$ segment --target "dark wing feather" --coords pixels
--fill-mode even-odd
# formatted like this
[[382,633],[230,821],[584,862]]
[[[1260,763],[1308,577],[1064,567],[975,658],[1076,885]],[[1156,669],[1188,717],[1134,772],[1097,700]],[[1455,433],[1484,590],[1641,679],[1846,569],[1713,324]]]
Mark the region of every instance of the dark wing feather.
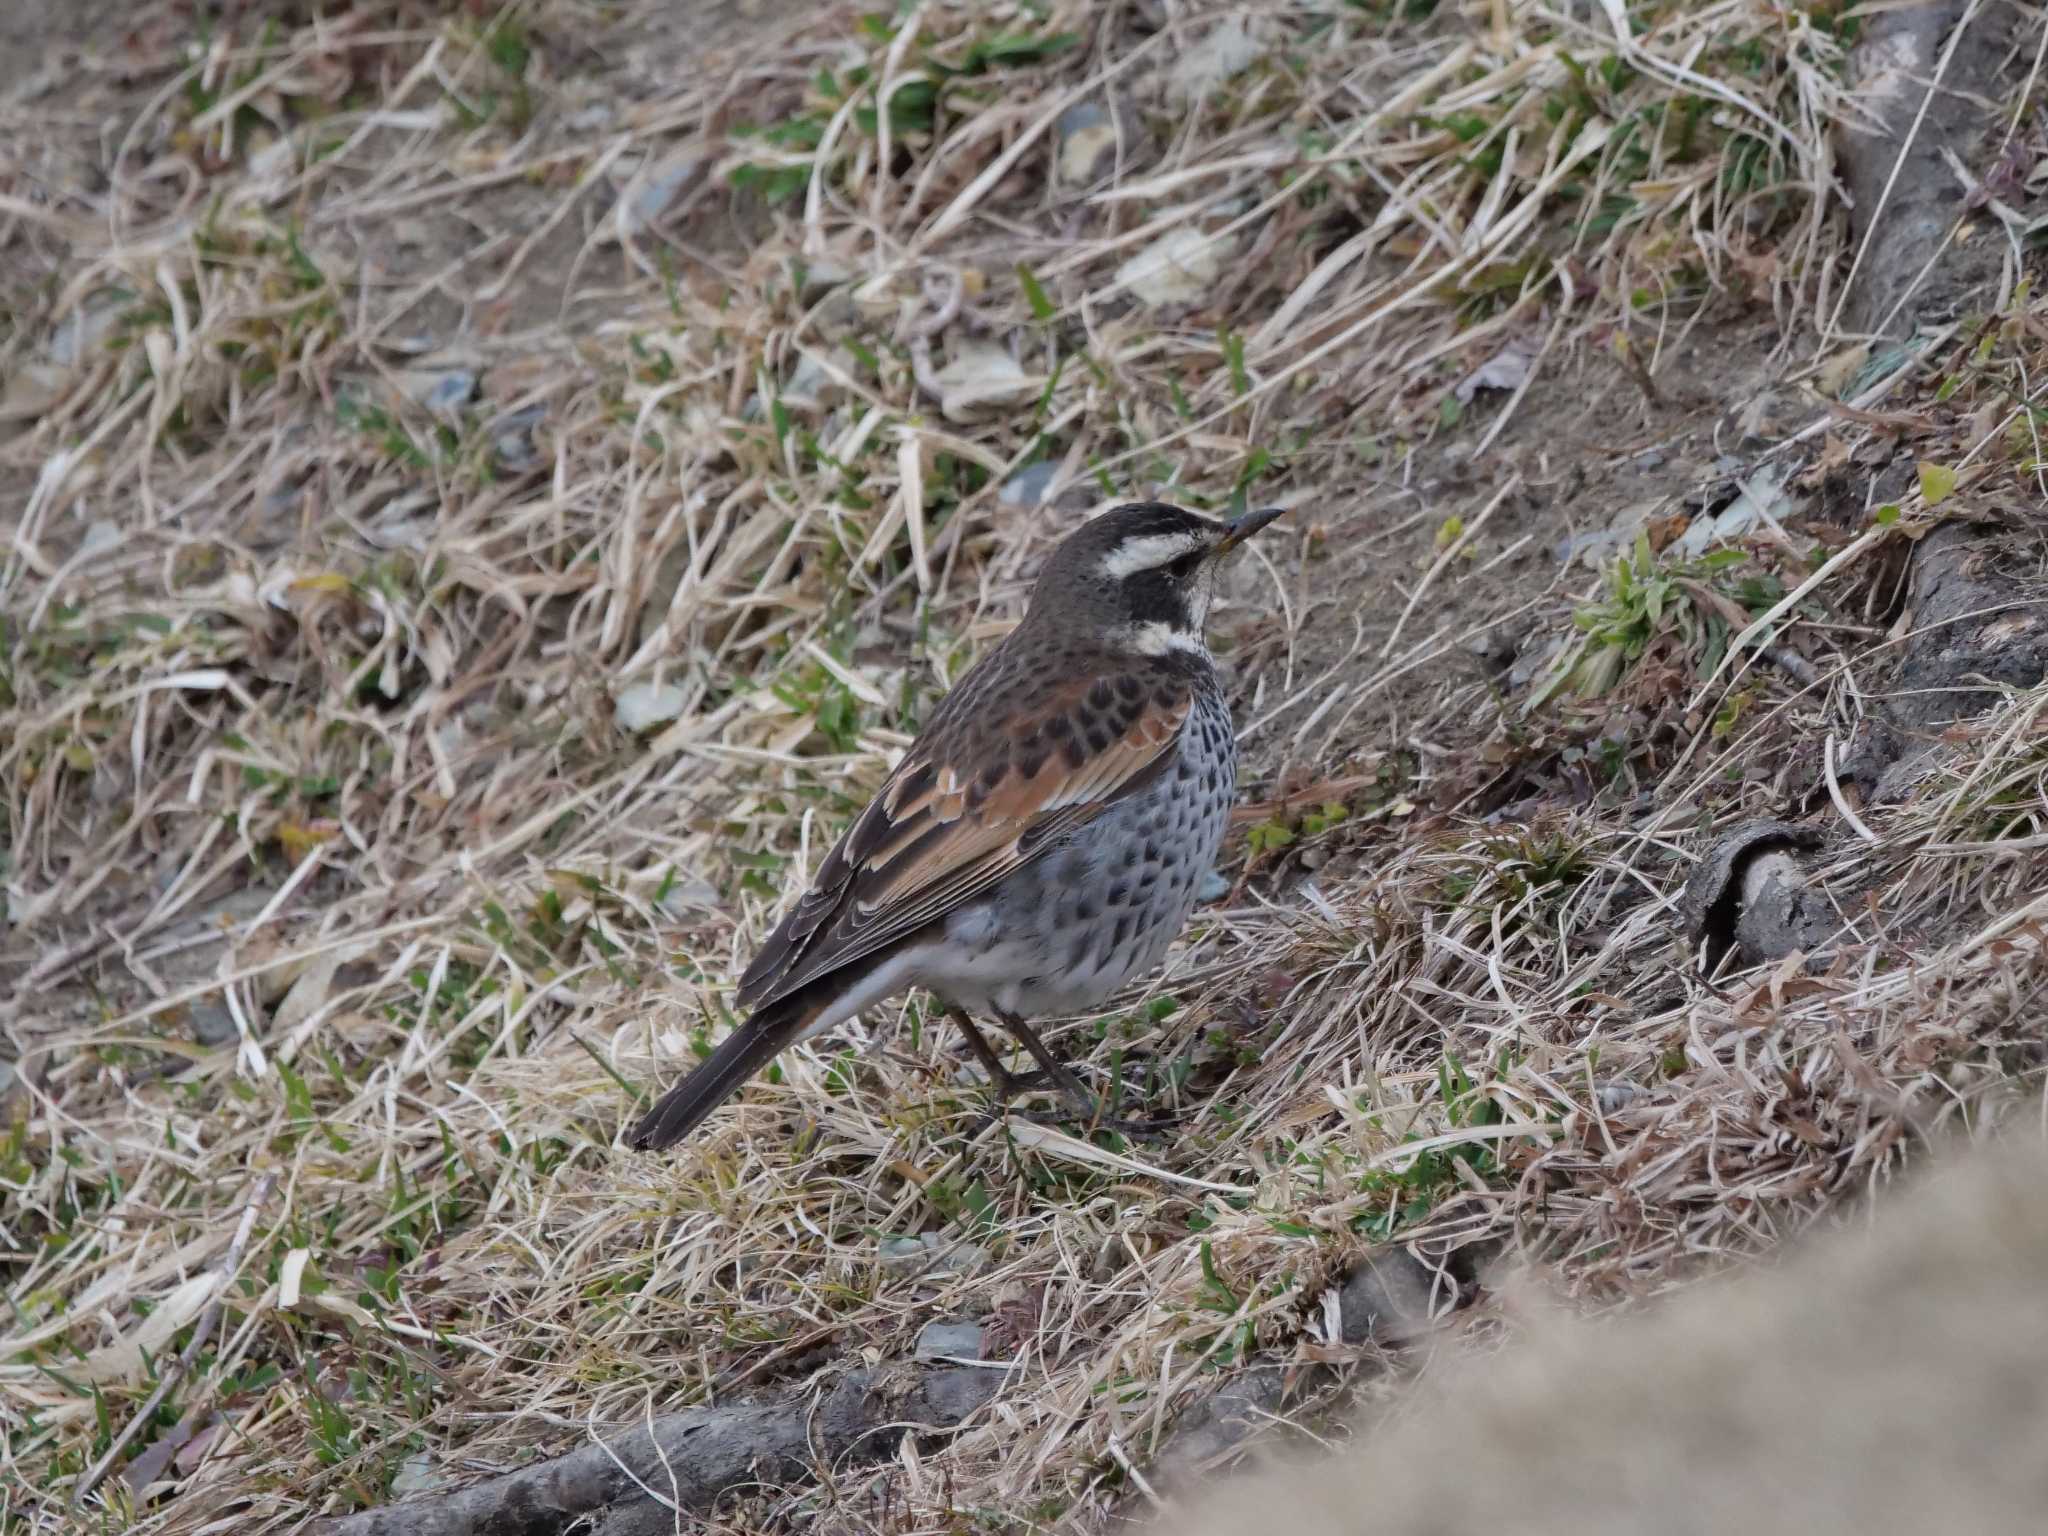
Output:
[[[1121,688],[1104,680],[1102,667],[1071,668],[1035,686],[995,667],[988,676],[963,678],[866,809],[829,853],[810,888],[770,936],[742,979],[737,1000],[744,1006],[765,1007],[828,971],[847,965],[955,910],[1038,856],[1168,765],[1193,705],[1190,679],[1166,663],[1137,680],[1129,676],[1130,658],[1117,658]],[[990,696],[1010,699],[1008,710],[990,711]]]

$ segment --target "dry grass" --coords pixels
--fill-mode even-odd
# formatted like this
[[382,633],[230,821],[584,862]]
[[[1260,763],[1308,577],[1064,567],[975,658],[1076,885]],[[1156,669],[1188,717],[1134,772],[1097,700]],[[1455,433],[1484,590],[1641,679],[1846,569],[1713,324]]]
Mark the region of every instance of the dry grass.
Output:
[[[1172,109],[1171,80],[1238,25],[1193,7],[1150,34],[1087,7],[922,6],[918,29],[870,30],[838,8],[645,81],[586,82],[577,41],[646,17],[560,0],[501,13],[369,0],[341,18],[245,22],[189,53],[152,33],[102,191],[66,168],[99,152],[84,120],[10,121],[0,234],[47,282],[10,287],[3,367],[24,420],[7,443],[0,735],[11,1014],[0,1233],[14,1313],[0,1376],[5,1521],[27,1528],[272,1530],[856,1354],[899,1355],[927,1319],[1003,1311],[1018,1347],[1003,1397],[946,1451],[857,1484],[765,1492],[743,1519],[765,1529],[821,1511],[875,1530],[1076,1521],[1114,1501],[1184,1410],[1249,1359],[1336,1360],[1320,1290],[1369,1241],[1516,1238],[1596,1295],[1658,1287],[1696,1258],[1766,1247],[1898,1160],[1904,1141],[2017,1095],[2035,1070],[2046,696],[2022,695],[1949,743],[1941,779],[1844,856],[1878,898],[1834,971],[1699,981],[1669,911],[1698,829],[1775,799],[1816,723],[1854,721],[1886,656],[1886,582],[1922,509],[1818,539],[1842,557],[1768,638],[1803,646],[1816,682],[1708,653],[1812,572],[1813,539],[1756,545],[1768,592],[1716,588],[1617,648],[1603,701],[1521,714],[1442,662],[1467,635],[1431,609],[1519,547],[1495,527],[1449,529],[1401,628],[1363,629],[1330,560],[1368,519],[1444,519],[1408,492],[1418,467],[1482,454],[1549,393],[1600,387],[1623,416],[1721,307],[1747,298],[1810,348],[1845,264],[1821,179],[1841,46],[1826,13],[1673,3],[1620,45],[1601,11],[1504,2],[1431,17],[1336,5],[1256,8],[1246,68]],[[1169,1144],[1108,1151],[1028,1127],[983,1128],[981,1093],[914,1000],[830,1048],[795,1051],[672,1161],[623,1157],[612,1144],[638,1097],[728,1024],[727,980],[948,683],[1016,614],[1031,570],[1076,506],[1018,507],[1000,488],[1039,460],[1079,495],[1297,504],[1299,534],[1241,572],[1222,617],[1255,766],[1248,860],[1157,983],[1119,1014],[1058,1029],[1064,1048],[1191,1113]],[[1926,355],[1887,409],[1959,380],[1922,443],[1984,505],[2026,478],[2041,321],[2023,289],[2002,326]],[[1649,817],[1616,791],[1481,826],[1463,762],[1592,761],[1631,718],[1619,783],[1661,785]],[[1132,93],[1148,123],[1085,185],[1051,174],[1057,114],[1106,88]],[[1118,272],[1167,234],[1210,278],[1187,304],[1135,303]],[[736,177],[773,201],[744,241],[688,243]],[[1007,360],[993,411],[941,408],[974,348]],[[614,213],[694,153],[707,169],[654,226]],[[966,1245],[936,1274],[881,1261],[890,1239],[928,1231]],[[1507,403],[1468,417],[1455,386],[1512,350]],[[1834,424],[1845,456],[1900,430],[1868,416]],[[100,1466],[166,1373],[174,1379],[110,1470]],[[1568,600],[1526,590],[1512,603],[1564,628]],[[219,1325],[174,1367],[216,1295]]]

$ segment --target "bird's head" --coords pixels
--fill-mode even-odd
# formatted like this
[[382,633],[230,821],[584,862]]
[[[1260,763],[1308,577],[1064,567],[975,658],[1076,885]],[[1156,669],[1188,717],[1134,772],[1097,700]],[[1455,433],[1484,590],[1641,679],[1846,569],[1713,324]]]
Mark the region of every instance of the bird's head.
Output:
[[1033,591],[1028,621],[1100,634],[1110,647],[1153,656],[1177,649],[1206,654],[1203,630],[1219,561],[1236,546],[1280,516],[1285,509],[1268,507],[1223,522],[1161,502],[1118,505],[1069,534],[1050,556]]

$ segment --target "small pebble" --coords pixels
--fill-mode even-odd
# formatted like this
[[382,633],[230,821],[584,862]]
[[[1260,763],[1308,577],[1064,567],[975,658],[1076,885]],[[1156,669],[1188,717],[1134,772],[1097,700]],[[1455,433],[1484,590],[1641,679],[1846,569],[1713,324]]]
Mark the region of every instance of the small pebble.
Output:
[[1367,1256],[1343,1281],[1338,1294],[1342,1334],[1346,1343],[1399,1343],[1429,1330],[1438,1309],[1447,1310],[1456,1287],[1446,1287],[1443,1277],[1402,1248],[1383,1248]]
[[199,1000],[190,1005],[188,1018],[194,1039],[202,1046],[213,1047],[235,1042],[240,1036],[231,1013],[223,1003],[210,1000]]
[[1060,180],[1070,186],[1084,186],[1094,183],[1112,167],[1117,146],[1117,126],[1109,109],[1098,101],[1081,101],[1067,108],[1056,121],[1054,131],[1059,147],[1057,166]]
[[405,1458],[391,1480],[389,1491],[394,1497],[430,1492],[447,1486],[452,1479],[439,1470],[434,1457],[427,1453],[421,1452]]
[[884,1239],[879,1246],[879,1257],[884,1269],[900,1273],[926,1273],[934,1275],[965,1275],[975,1273],[989,1262],[989,1254],[981,1247],[934,1232],[915,1236]]
[[914,1349],[914,1357],[921,1360],[954,1359],[972,1361],[981,1359],[982,1323],[977,1320],[951,1320],[929,1322],[921,1331]]
[[533,406],[509,414],[499,419],[493,430],[493,450],[500,468],[516,472],[528,470],[538,465],[542,460],[534,439],[534,430],[546,416],[545,407]]
[[652,164],[637,177],[617,206],[616,219],[621,234],[630,237],[657,223],[684,189],[695,186],[708,170],[710,159],[693,149],[670,154]]
[[457,410],[475,400],[479,387],[478,376],[470,370],[460,369],[408,382],[408,393],[428,410],[443,413]]
[[1011,508],[1030,508],[1045,504],[1059,471],[1059,464],[1052,461],[1036,461],[1020,468],[1004,482],[998,493],[999,505]]
[[134,296],[123,290],[101,288],[88,297],[59,323],[46,348],[46,360],[62,369],[76,368],[97,355],[102,343],[106,341],[134,301]]
[[1597,1091],[1597,1098],[1600,1109],[1604,1114],[1614,1114],[1624,1109],[1636,1099],[1643,1090],[1633,1083],[1619,1081],[1600,1085]]
[[681,687],[671,684],[638,683],[623,689],[615,701],[615,718],[622,729],[635,733],[675,720],[683,711],[686,697]]

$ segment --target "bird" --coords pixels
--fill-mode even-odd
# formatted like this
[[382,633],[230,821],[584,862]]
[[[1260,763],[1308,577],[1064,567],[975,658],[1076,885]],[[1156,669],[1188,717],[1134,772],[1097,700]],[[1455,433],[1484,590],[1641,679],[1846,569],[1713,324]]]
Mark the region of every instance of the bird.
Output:
[[[959,1028],[1004,1101],[1049,1084],[1098,1127],[1102,1107],[1036,1034],[1030,1019],[1086,1011],[1155,967],[1186,923],[1219,852],[1236,789],[1237,737],[1204,629],[1222,558],[1286,510],[1266,507],[1224,521],[1159,501],[1118,505],[1072,530],[1044,561],[1021,623],[960,677],[742,973],[735,1000],[751,1014],[649,1109],[627,1136],[631,1148],[656,1152],[677,1144],[781,1051],[919,986],[932,994]],[[996,1018],[1043,1069],[1029,1077],[1010,1074],[972,1016]]]

